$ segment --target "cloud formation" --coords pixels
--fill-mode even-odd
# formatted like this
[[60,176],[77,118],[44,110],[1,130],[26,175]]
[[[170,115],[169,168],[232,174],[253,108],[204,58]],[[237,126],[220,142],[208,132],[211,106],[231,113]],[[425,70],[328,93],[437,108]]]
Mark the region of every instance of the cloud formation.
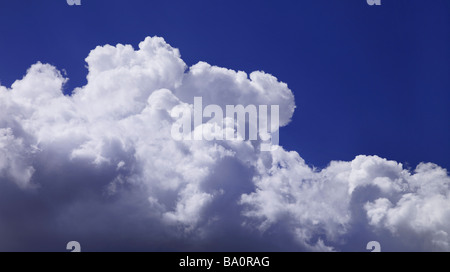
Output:
[[86,60],[88,67],[88,84],[74,90],[71,96],[62,94],[66,79],[54,66],[40,63],[33,64],[24,77],[8,88],[0,85],[0,250],[27,251],[64,251],[67,241],[78,240],[84,250],[116,251],[247,250],[317,251],[364,250],[367,242],[378,239],[387,250],[450,251],[450,177],[445,169],[430,163],[423,163],[411,172],[399,163],[374,156],[358,156],[351,162],[333,161],[325,169],[316,169],[307,165],[297,152],[279,148],[270,152],[261,152],[257,141],[236,140],[230,141],[175,141],[171,135],[172,126],[177,120],[173,114],[176,109],[183,108],[192,111],[193,97],[203,97],[203,104],[232,105],[280,105],[280,126],[287,126],[295,110],[294,96],[286,84],[269,74],[259,71],[248,74],[210,65],[204,62],[188,67],[181,58],[180,52],[158,37],[148,37],[135,49],[130,45],[100,46],[91,51]]

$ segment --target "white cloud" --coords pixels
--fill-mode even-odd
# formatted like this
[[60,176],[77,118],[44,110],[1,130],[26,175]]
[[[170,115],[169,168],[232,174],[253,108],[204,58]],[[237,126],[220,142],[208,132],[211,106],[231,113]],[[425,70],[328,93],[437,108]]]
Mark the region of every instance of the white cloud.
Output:
[[[413,175],[403,168],[401,164],[374,156],[359,156],[350,162],[333,162],[326,168],[320,171],[315,171],[305,164],[296,152],[279,151],[272,153],[271,164],[261,168],[260,176],[256,178],[256,191],[250,194],[243,194],[242,203],[250,207],[246,212],[247,216],[260,219],[260,228],[265,229],[279,222],[287,226],[298,239],[315,251],[314,242],[320,249],[322,240],[316,238],[325,235],[328,242],[337,242],[344,236],[352,236],[352,222],[358,214],[352,212],[353,198],[362,198],[369,225],[377,230],[386,229],[397,239],[400,244],[410,239],[420,240],[421,244],[407,250],[450,250],[448,237],[450,222],[449,176],[445,170],[433,164],[420,164]],[[357,190],[365,187],[370,190],[369,193]]]
[[32,150],[27,151],[23,144],[23,140],[15,138],[12,134],[11,129],[0,129],[0,178],[11,179],[16,182],[18,186],[22,188],[26,188],[30,185],[30,181],[34,172],[34,168],[27,163],[29,155],[31,155]]
[[[94,249],[106,250],[106,246],[116,242],[115,250],[188,249],[266,250],[277,249],[325,251],[345,249],[357,232],[367,241],[388,237],[399,243],[398,249],[419,250],[450,250],[450,229],[449,177],[446,170],[432,164],[420,164],[412,174],[399,163],[374,156],[359,156],[350,162],[331,162],[327,168],[320,170],[308,166],[298,153],[280,148],[270,152],[259,152],[258,143],[246,141],[175,141],[171,135],[172,126],[176,121],[173,110],[180,107],[192,112],[194,96],[202,96],[204,104],[229,105],[280,105],[280,125],[288,125],[295,108],[294,96],[286,84],[263,72],[244,73],[200,63],[188,68],[181,58],[180,52],[166,43],[161,37],[145,38],[136,51],[131,45],[106,46],[94,48],[86,59],[89,71],[87,85],[76,89],[72,96],[63,96],[62,89],[66,80],[54,66],[38,63],[32,66],[24,77],[9,88],[0,86],[0,203],[18,211],[13,218],[5,209],[0,209],[0,237],[9,237],[0,246],[4,251],[18,245],[38,250],[37,237],[74,240],[78,236]],[[365,250],[365,244],[356,245],[349,248]],[[23,231],[36,240],[24,240]],[[25,228],[36,221],[33,229]],[[18,189],[9,187],[16,182]],[[204,128],[197,127],[195,133]]]
[[370,224],[378,228],[387,228],[396,236],[402,239],[413,239],[418,235],[427,242],[423,243],[427,250],[441,250],[450,251],[450,245],[449,235],[450,231],[450,178],[445,170],[433,164],[420,164],[412,175],[405,175],[406,185],[404,191],[395,195],[398,200],[393,202],[386,198],[382,198],[378,199],[374,202],[367,203],[365,207],[370,220]]

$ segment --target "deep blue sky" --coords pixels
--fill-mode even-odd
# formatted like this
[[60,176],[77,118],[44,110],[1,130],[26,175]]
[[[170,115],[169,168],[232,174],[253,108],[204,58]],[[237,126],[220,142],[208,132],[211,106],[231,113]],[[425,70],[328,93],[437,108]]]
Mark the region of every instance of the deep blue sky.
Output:
[[413,167],[421,161],[430,161],[450,169],[450,0],[382,0],[382,6],[368,6],[365,0],[282,0],[272,1],[250,0],[151,0],[82,0],[82,7],[68,6],[65,0],[0,0],[0,82],[9,87],[14,80],[22,77],[29,66],[38,61],[49,63],[66,70],[70,80],[66,91],[85,84],[86,69],[84,59],[96,45],[126,43],[135,46],[147,36],[161,35],[174,47],[180,48],[183,60],[190,66],[201,60],[214,65],[247,72],[263,70],[274,75],[289,85],[296,97],[297,109],[292,123],[281,131],[280,140],[288,150],[296,150],[310,164],[323,167],[331,160],[351,160],[358,154],[377,155],[398,161]]

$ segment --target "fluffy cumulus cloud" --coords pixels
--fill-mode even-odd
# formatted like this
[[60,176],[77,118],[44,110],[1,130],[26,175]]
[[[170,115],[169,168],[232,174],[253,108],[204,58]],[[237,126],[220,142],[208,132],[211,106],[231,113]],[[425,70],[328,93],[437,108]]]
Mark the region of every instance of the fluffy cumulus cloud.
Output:
[[[204,105],[216,104],[225,109],[227,105],[279,105],[280,126],[287,126],[295,110],[294,96],[288,86],[269,74],[259,71],[248,74],[214,66],[201,62],[188,68],[178,51],[159,37],[147,38],[135,49],[130,45],[100,46],[91,51],[86,60],[88,66],[87,85],[73,90],[72,95],[63,95],[63,87],[67,80],[54,66],[40,63],[33,64],[22,79],[18,80],[9,88],[0,85],[0,250],[25,251],[63,251],[68,241],[78,240],[84,250],[118,251],[245,250],[317,251],[364,250],[368,241],[378,240],[386,250],[450,250],[450,177],[445,169],[430,163],[419,164],[413,171],[404,168],[402,164],[375,156],[358,156],[351,162],[333,161],[324,169],[311,168],[296,152],[278,148],[261,152],[259,140],[240,138],[233,140],[176,140],[171,131],[179,116],[173,112],[180,108],[193,114],[194,97],[202,97]],[[198,133],[208,126],[231,122],[225,118],[195,127],[192,133]],[[219,126],[215,133],[228,133],[226,128]]]

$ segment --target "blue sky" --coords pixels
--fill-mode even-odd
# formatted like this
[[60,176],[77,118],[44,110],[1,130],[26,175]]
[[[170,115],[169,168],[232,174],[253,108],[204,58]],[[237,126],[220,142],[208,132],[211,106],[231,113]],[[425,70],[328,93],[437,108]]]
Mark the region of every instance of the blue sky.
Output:
[[312,165],[323,167],[331,160],[350,160],[360,154],[375,154],[414,166],[421,161],[434,162],[446,168],[450,168],[450,125],[450,3],[445,0],[426,1],[410,0],[383,1],[382,6],[368,6],[364,0],[340,1],[323,0],[315,1],[166,1],[92,1],[84,0],[81,7],[69,6],[63,1],[35,1],[19,0],[0,3],[0,81],[7,86],[22,76],[30,65],[38,61],[49,63],[66,70],[70,81],[66,87],[66,91],[85,84],[86,69],[84,59],[97,45],[122,43],[135,45],[146,36],[162,36],[174,47],[180,48],[183,58],[189,66],[201,60],[215,65],[248,72],[260,70],[270,73],[287,83],[295,95],[297,107],[292,123],[281,131],[280,142],[289,149],[296,150]]

